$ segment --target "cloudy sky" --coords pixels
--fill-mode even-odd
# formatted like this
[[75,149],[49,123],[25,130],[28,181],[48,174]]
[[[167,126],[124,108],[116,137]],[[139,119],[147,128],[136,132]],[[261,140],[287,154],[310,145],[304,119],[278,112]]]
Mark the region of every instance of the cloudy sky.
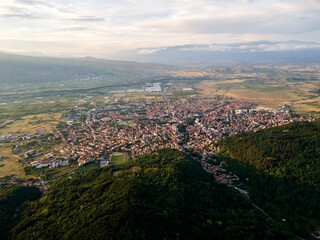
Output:
[[52,55],[107,57],[116,52],[130,49],[169,46],[188,44],[245,42],[261,40],[282,41],[292,40],[313,41],[319,42],[320,36],[320,0],[89,0],[6,0],[0,2],[0,50],[18,52],[39,52]]

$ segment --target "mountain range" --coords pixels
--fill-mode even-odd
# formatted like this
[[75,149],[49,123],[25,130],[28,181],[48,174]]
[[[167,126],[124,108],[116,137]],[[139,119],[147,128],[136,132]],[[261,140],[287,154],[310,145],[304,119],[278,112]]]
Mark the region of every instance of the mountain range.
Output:
[[266,41],[255,41],[257,42],[222,44],[199,44],[163,47],[159,48],[141,48],[129,51],[121,52],[114,56],[114,59],[135,61],[142,62],[146,62],[161,63],[179,65],[245,65],[268,64],[297,64],[320,63],[320,43],[314,42],[288,41],[284,42],[278,41],[274,42]]
[[123,83],[135,79],[141,79],[145,76],[157,75],[158,74],[169,69],[174,69],[170,66],[157,64],[151,64],[126,61],[117,61],[95,58],[91,57],[73,58],[34,56],[30,56],[8,53],[0,52],[0,82],[2,89],[17,84],[47,84],[48,82],[54,84],[62,82],[63,83],[77,79],[90,79],[99,78],[105,82],[109,81]]

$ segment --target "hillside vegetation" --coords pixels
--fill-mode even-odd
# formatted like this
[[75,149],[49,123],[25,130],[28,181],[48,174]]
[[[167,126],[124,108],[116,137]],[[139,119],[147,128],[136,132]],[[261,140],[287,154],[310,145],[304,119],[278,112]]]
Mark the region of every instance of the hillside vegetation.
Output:
[[277,177],[294,180],[314,186],[320,187],[320,120],[313,122],[301,122],[259,131],[255,133],[249,132],[232,136],[223,140],[222,144],[225,150],[233,157],[254,167],[259,170],[263,170]]
[[294,233],[304,238],[309,239],[310,235],[320,224],[320,207],[319,203],[320,195],[320,124],[319,120],[314,122],[300,122],[278,127],[262,130],[255,133],[249,132],[232,136],[225,139],[220,142],[222,149],[218,155],[220,159],[226,160],[229,166],[229,170],[240,177],[240,182],[239,187],[248,190],[250,199],[265,210],[273,219],[280,221],[284,219]]
[[293,239],[292,235],[285,226],[267,218],[261,212],[253,211],[250,203],[233,189],[215,183],[213,177],[204,172],[197,162],[177,150],[164,149],[138,158],[119,166],[97,169],[75,174],[67,178],[60,178],[52,184],[48,193],[38,201],[33,203],[26,209],[20,222],[12,231],[13,239],[174,239]]

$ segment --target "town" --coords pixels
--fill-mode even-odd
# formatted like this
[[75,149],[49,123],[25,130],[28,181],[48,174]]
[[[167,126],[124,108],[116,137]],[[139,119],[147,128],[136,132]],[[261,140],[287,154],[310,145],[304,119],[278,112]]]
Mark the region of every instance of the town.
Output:
[[[72,109],[77,114],[68,114],[65,119],[68,124],[66,128],[56,131],[52,137],[53,141],[61,140],[63,144],[58,150],[59,156],[49,153],[45,154],[43,159],[36,161],[31,157],[34,151],[31,149],[19,155],[23,162],[37,168],[48,167],[54,167],[68,165],[68,160],[72,159],[77,161],[80,166],[90,162],[110,163],[109,158],[113,152],[124,152],[132,159],[162,148],[173,148],[185,152],[193,151],[201,156],[204,160],[212,154],[212,150],[207,148],[210,144],[230,135],[248,131],[253,131],[274,126],[278,126],[292,122],[304,120],[313,121],[312,117],[292,116],[288,110],[281,110],[257,108],[254,104],[226,101],[217,101],[191,98],[177,101],[166,101],[150,103],[131,103],[107,105],[85,111],[81,108]],[[80,120],[81,115],[86,116]]]
[[107,105],[103,107],[92,109],[86,112],[86,121],[77,123],[76,119],[67,122],[71,125],[55,133],[54,139],[63,139],[64,145],[60,150],[61,156],[66,159],[73,157],[77,158],[79,165],[95,160],[103,160],[115,151],[128,152],[132,159],[162,148],[173,148],[185,152],[188,148],[205,157],[208,153],[205,147],[223,138],[230,135],[248,131],[255,131],[265,128],[283,125],[292,122],[304,120],[313,121],[312,117],[291,116],[288,110],[275,110],[256,108],[254,104],[250,103],[206,101],[202,99],[188,99],[170,102],[166,101],[151,103],[131,103],[120,105]]
[[[173,148],[188,154],[193,153],[194,157],[207,172],[214,174],[216,181],[231,186],[237,177],[226,171],[224,167],[226,163],[215,165],[207,163],[220,148],[211,145],[225,137],[235,134],[248,131],[257,131],[265,128],[282,125],[298,121],[314,121],[312,117],[295,116],[284,106],[279,109],[265,109],[248,102],[237,102],[226,100],[195,98],[190,97],[186,99],[171,101],[164,97],[164,101],[156,102],[139,102],[119,104],[110,104],[95,108],[85,109],[81,107],[75,107],[70,114],[65,114],[66,127],[46,134],[27,135],[18,137],[13,135],[2,136],[2,140],[20,143],[13,148],[13,152],[29,170],[31,166],[36,169],[45,168],[69,167],[71,161],[81,166],[94,162],[102,167],[114,164],[111,160],[112,155],[123,153],[125,160],[134,159],[142,155],[164,148]],[[50,149],[45,153],[41,153],[32,147],[22,148],[23,142],[32,139],[47,143],[50,139],[53,143],[60,142],[59,148],[55,147],[54,155]]]

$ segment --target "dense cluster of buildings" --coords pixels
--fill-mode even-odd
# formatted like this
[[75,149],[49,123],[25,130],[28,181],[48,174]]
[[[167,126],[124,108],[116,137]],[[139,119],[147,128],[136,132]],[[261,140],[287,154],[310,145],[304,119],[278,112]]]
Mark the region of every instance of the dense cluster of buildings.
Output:
[[156,103],[134,103],[113,105],[109,105],[100,108],[92,109],[86,112],[86,121],[69,127],[56,133],[55,139],[61,138],[65,144],[60,150],[61,155],[66,158],[77,158],[80,165],[93,160],[106,160],[111,153],[117,151],[128,152],[131,157],[134,158],[161,148],[173,148],[182,151],[186,149],[190,149],[204,156],[207,154],[205,147],[212,143],[232,134],[248,131],[256,131],[263,128],[282,125],[292,122],[303,120],[312,120],[311,118],[295,117],[291,116],[288,111],[269,111],[261,109],[256,109],[252,103],[224,102],[205,101],[204,99],[187,99],[189,100],[154,102]]
[[53,168],[61,166],[65,166],[69,165],[69,161],[68,160],[64,160],[51,158],[52,159],[48,158],[50,159],[45,159],[38,161],[31,162],[31,165],[34,167],[39,168],[46,167]]
[[225,167],[228,167],[227,163],[224,161],[223,161],[219,164],[211,164],[206,161],[206,159],[204,159],[198,160],[200,159],[196,160],[200,163],[202,167],[205,171],[214,175],[216,182],[228,185],[230,187],[232,186],[234,181],[239,181],[239,177],[233,174],[226,171]]
[[47,134],[28,134],[20,136],[17,136],[13,134],[2,134],[4,135],[0,135],[0,143],[1,141],[6,142],[17,142],[21,141],[28,140],[35,138],[38,138],[43,136]]

